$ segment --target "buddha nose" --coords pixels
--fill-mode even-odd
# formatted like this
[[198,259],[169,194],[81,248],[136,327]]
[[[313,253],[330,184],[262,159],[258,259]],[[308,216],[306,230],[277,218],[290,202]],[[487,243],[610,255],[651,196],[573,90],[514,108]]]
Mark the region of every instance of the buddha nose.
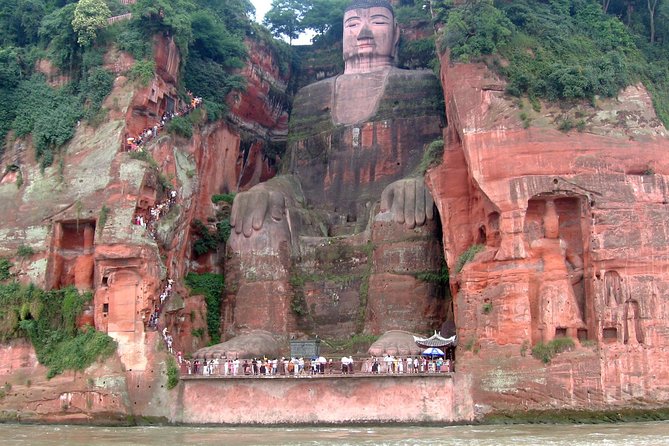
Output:
[[360,31],[360,32],[357,37],[358,40],[368,39],[372,39],[374,38],[373,34],[370,29],[367,25],[364,25]]

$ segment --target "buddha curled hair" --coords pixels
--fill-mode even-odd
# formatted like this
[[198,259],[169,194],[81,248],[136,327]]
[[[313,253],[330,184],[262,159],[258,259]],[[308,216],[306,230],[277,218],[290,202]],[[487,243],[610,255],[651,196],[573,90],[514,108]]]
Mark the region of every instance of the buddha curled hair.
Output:
[[394,10],[390,2],[386,0],[353,0],[346,9],[345,12],[355,9],[366,9],[374,7],[383,7],[389,10],[394,15]]

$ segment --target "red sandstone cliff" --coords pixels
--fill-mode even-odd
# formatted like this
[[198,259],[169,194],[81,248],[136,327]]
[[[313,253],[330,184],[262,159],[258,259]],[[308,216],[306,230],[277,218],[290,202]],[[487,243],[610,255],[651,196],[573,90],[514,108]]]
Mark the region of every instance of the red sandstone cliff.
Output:
[[[589,409],[634,404],[667,405],[669,374],[666,369],[667,319],[662,301],[667,287],[667,178],[669,163],[663,155],[669,147],[668,134],[655,115],[647,92],[641,85],[628,87],[614,99],[597,101],[597,107],[574,104],[568,112],[544,103],[541,112],[530,112],[530,126],[523,125],[518,107],[503,92],[504,84],[482,65],[453,64],[444,58],[441,73],[449,125],[445,133],[446,146],[442,164],[429,172],[428,179],[441,215],[455,307],[455,320],[460,340],[458,351],[458,373],[471,374],[473,399],[484,410],[502,410],[564,408]],[[580,339],[574,351],[558,355],[548,366],[530,356],[532,346],[565,335]],[[485,248],[459,272],[454,270],[459,255],[477,242]],[[557,131],[557,120],[583,118],[583,131]]]

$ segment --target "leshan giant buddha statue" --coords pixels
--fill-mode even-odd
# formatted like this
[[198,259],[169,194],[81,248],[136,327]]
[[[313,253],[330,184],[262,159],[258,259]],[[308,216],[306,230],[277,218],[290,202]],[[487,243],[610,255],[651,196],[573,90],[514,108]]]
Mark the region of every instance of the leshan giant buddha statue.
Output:
[[381,332],[389,329],[428,330],[441,324],[446,304],[438,287],[419,278],[421,273],[438,271],[441,265],[441,250],[433,202],[421,176],[415,174],[426,144],[441,137],[443,118],[440,87],[435,76],[428,70],[405,70],[395,67],[399,36],[392,5],[382,0],[357,0],[347,8],[344,17],[343,55],[346,67],[343,74],[308,85],[297,93],[290,122],[288,151],[280,175],[235,196],[231,218],[233,228],[226,265],[226,292],[223,308],[224,329],[227,336],[258,328],[279,334],[309,331],[325,336],[347,335],[356,331]]

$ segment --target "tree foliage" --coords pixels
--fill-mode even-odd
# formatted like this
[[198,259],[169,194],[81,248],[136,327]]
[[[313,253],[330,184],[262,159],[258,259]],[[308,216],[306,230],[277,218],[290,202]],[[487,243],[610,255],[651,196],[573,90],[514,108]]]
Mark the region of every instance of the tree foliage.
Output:
[[270,28],[274,35],[278,37],[283,36],[287,38],[292,45],[292,39],[296,39],[306,28],[303,20],[307,9],[304,3],[299,0],[273,0],[271,8],[266,14],[264,18],[263,23]]
[[[596,96],[614,97],[626,85],[643,80],[652,92],[658,115],[669,125],[669,85],[667,81],[669,70],[669,42],[660,42],[659,37],[664,32],[658,26],[652,39],[647,1],[633,0],[602,2],[591,0],[554,0],[542,2],[520,0],[512,2],[484,0],[471,0],[456,7],[449,1],[442,0],[435,7],[446,24],[440,38],[442,50],[448,48],[453,59],[462,60],[483,59],[508,79],[508,92],[514,95],[527,95],[531,98],[543,97],[549,100],[591,100]],[[661,1],[653,14],[659,17],[666,13]],[[610,14],[604,12],[603,5]]]
[[[187,89],[204,98],[208,114],[214,120],[225,115],[227,95],[233,90],[245,88],[244,79],[233,72],[243,66],[247,56],[243,38],[254,32],[249,16],[255,11],[249,0],[138,0],[132,7],[133,19],[107,26],[107,19],[112,13],[121,14],[131,9],[114,0],[7,0],[0,3],[0,137],[2,141],[12,128],[19,137],[32,134],[39,160],[43,167],[51,164],[59,147],[72,137],[77,123],[83,118],[95,124],[105,112],[100,106],[113,85],[113,75],[102,69],[104,53],[113,45],[132,54],[138,61],[128,75],[146,84],[154,77],[155,66],[152,60],[153,36],[158,33],[174,39],[180,51],[183,71],[181,90],[184,94]],[[64,78],[72,81],[60,87],[50,87],[43,76],[34,74],[37,59],[46,57],[62,72]]]
[[250,0],[226,0],[224,3],[219,0],[196,0],[198,7],[202,10],[206,10],[222,21],[227,30],[233,32],[238,31],[247,32],[251,29],[251,24],[249,18],[255,14],[255,8]]
[[305,3],[306,9],[302,22],[305,29],[310,29],[322,35],[335,30],[339,37],[342,35],[342,24],[344,11],[350,2],[347,0],[310,0]]
[[78,36],[77,40],[80,45],[85,46],[91,44],[95,39],[99,30],[107,26],[107,21],[111,14],[110,10],[106,3],[102,0],[79,0],[74,11],[74,17],[72,23],[72,27]]
[[47,11],[44,1],[40,0],[3,0],[0,4],[0,45],[7,45],[24,46],[36,43],[38,40],[38,30],[42,19]]
[[510,40],[512,25],[507,17],[493,5],[492,1],[483,0],[468,3],[463,7],[452,10],[448,17],[443,38],[445,43],[451,50],[451,56],[455,59],[466,59],[496,52],[499,45],[507,44]]
[[192,39],[192,23],[191,14],[197,9],[195,4],[190,0],[138,0],[133,7],[133,14],[138,17],[141,28],[149,37],[156,33],[165,32],[174,37],[174,39],[181,52],[182,57],[186,57],[188,52],[188,47]]
[[56,149],[69,140],[74,134],[74,126],[84,113],[78,97],[72,94],[71,89],[64,87],[57,89],[52,88],[47,85],[43,76],[36,74],[29,79],[22,81],[18,87],[16,94],[22,100],[17,102],[16,116],[12,126],[18,136],[24,136],[32,132],[38,160],[39,158],[43,167],[50,165],[53,161]]
[[70,4],[52,12],[44,17],[39,28],[38,34],[43,43],[47,46],[50,58],[58,67],[72,71],[78,58],[81,54],[78,42],[78,37],[72,26],[76,4]]

